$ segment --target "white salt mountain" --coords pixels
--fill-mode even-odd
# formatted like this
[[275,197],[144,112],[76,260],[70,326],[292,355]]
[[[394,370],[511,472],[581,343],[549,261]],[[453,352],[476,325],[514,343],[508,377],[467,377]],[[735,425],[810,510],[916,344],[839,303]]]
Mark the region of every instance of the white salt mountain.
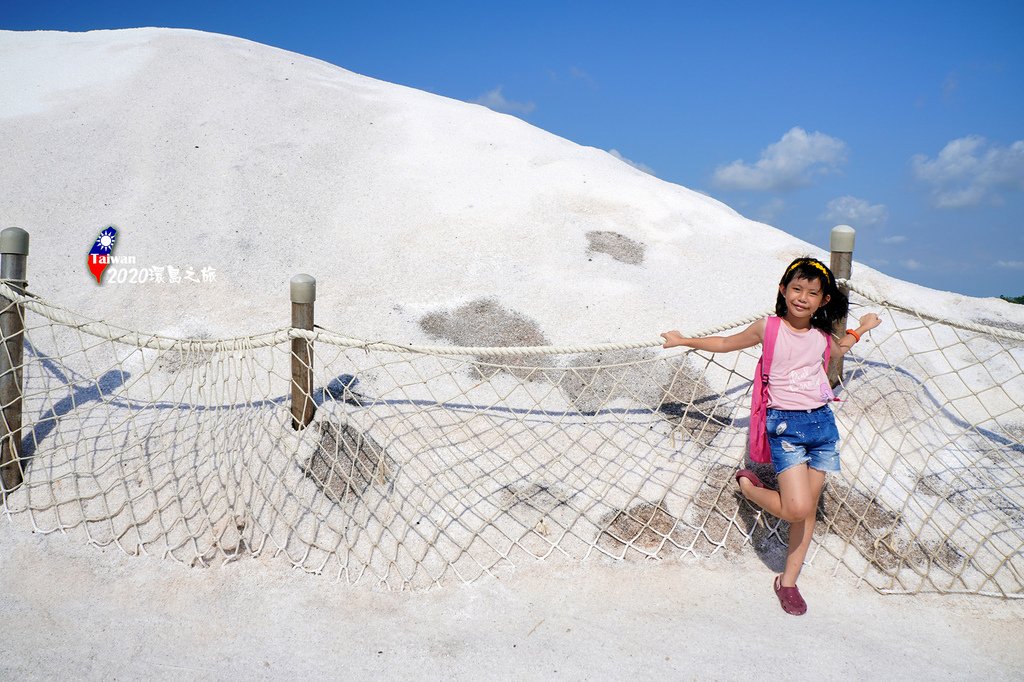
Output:
[[[287,280],[300,271],[319,279],[318,321],[355,336],[431,342],[430,330],[462,343],[490,337],[463,322],[497,318],[520,332],[517,339],[568,343],[645,339],[670,326],[698,329],[766,309],[781,269],[792,255],[821,252],[768,226],[748,221],[716,201],[640,173],[599,150],[583,148],[486,109],[363,78],[324,63],[237,39],[192,32],[150,29],[82,34],[0,32],[1,223],[31,231],[30,288],[48,298],[124,325],[184,335],[225,336],[283,326],[288,320]],[[638,659],[647,669],[715,675],[792,670],[791,657],[767,646],[747,657],[706,656],[726,637],[759,642],[766,617],[780,617],[764,564],[748,554],[742,563],[647,562],[640,571],[591,563],[585,571],[521,571],[514,579],[427,595],[356,593],[288,569],[286,561],[239,561],[228,571],[197,571],[157,557],[132,557],[0,521],[0,574],[10,577],[0,595],[3,610],[27,615],[12,632],[15,674],[151,677],[162,669],[324,674],[345,666],[371,676],[421,674],[425,659],[442,671],[511,669],[525,658],[533,667],[608,677],[637,664],[638,645],[657,654]],[[892,659],[928,677],[1021,669],[1020,628],[1002,626],[1022,616],[1014,601],[901,601],[850,588],[823,569],[803,573],[800,584],[828,618],[811,621],[810,644],[820,651],[809,669],[827,676],[855,658],[868,661],[868,674],[892,676]],[[886,298],[927,308],[934,316],[1024,324],[1020,306],[930,291],[882,276],[857,264],[855,279]],[[120,228],[116,255],[136,257],[135,267],[214,268],[214,283],[94,284],[84,258],[100,230],[110,223]],[[931,415],[931,404],[866,375],[858,377],[861,398],[842,407],[847,416],[893,395],[914,416]],[[877,438],[855,436],[844,468],[868,480],[858,455],[894,461],[888,449],[930,442],[925,436]],[[85,460],[93,461],[92,424],[67,418],[54,422],[68,434],[44,442],[69,447],[82,438]],[[937,507],[911,466],[882,475],[888,486]],[[987,380],[1019,383],[1020,369],[999,355],[984,367]],[[974,524],[989,520],[969,506],[991,489],[942,491],[948,501],[965,505]],[[120,466],[99,471],[112,510],[122,510]],[[859,422],[867,429],[906,433],[895,412]],[[989,476],[1001,502],[1012,489],[1014,468],[1007,465]],[[179,471],[209,471],[216,458],[184,453]],[[972,466],[953,467],[954,482],[976,483]],[[170,445],[181,445],[177,420],[162,420]],[[871,623],[872,640],[849,635],[850,623]],[[158,382],[181,368],[159,366],[143,379]],[[253,645],[225,651],[225,631]],[[34,396],[55,414],[68,400]],[[197,626],[169,633],[165,623],[185,618]],[[892,643],[879,657],[862,653],[882,640]],[[904,502],[893,506],[905,518],[921,510]],[[265,455],[241,433],[246,455]],[[199,473],[170,477],[186,489]],[[177,455],[171,448],[153,448],[154,458]],[[75,488],[101,478],[75,475]],[[84,644],[92,651],[88,660],[72,654]],[[301,479],[294,466],[272,468]],[[207,504],[181,507],[210,514]],[[89,380],[68,390],[92,391]],[[296,635],[282,640],[281,622]],[[98,411],[76,409],[90,420]]]
[[[603,151],[574,144],[519,120],[478,106],[367,78],[321,61],[236,38],[185,30],[137,29],[83,33],[0,32],[0,139],[5,140],[0,221],[31,232],[30,288],[44,297],[120,325],[174,335],[218,337],[257,332],[288,324],[288,280],[299,272],[318,278],[317,323],[353,336],[413,343],[448,341],[574,344],[652,339],[667,327],[695,331],[768,309],[782,268],[793,256],[824,252],[777,229],[749,220],[707,196],[644,174]],[[854,277],[882,295],[948,316],[952,306],[963,306],[963,317],[1022,322],[1021,314],[1004,303],[935,292],[894,280],[857,264]],[[86,255],[99,231],[109,224],[120,230],[114,256],[135,258],[121,277],[151,276],[154,268],[176,267],[200,281],[119,283],[108,273],[98,286],[86,269]],[[497,339],[465,330],[496,325]],[[448,327],[423,323],[448,319]]]

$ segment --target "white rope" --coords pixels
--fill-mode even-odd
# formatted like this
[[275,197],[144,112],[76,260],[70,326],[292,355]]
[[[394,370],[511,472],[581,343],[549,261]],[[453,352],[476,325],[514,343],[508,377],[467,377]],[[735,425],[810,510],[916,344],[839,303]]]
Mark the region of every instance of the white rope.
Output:
[[[54,322],[76,329],[95,337],[127,345],[158,350],[173,350],[187,347],[205,353],[229,351],[241,348],[261,348],[274,346],[298,338],[344,347],[405,353],[441,355],[471,355],[479,357],[516,357],[535,355],[560,355],[582,353],[597,353],[661,347],[662,339],[656,340],[579,345],[510,346],[469,347],[465,346],[404,344],[382,340],[372,341],[350,337],[318,327],[313,330],[281,328],[247,337],[231,337],[219,339],[192,339],[145,333],[120,328],[105,322],[86,319],[78,314],[56,306],[30,293],[21,294],[0,279],[0,295]],[[902,304],[901,309],[922,318],[957,328],[1024,342],[1024,333],[1002,328],[959,320],[948,320]],[[718,334],[750,324],[773,312],[767,311],[692,333],[696,337]],[[876,304],[887,306],[893,305],[872,291],[845,279],[836,281]]]
[[920,318],[939,323],[958,329],[973,331],[988,335],[1019,341],[1024,341],[1024,333],[1018,332],[1012,330],[960,320],[952,320],[933,315],[916,308],[903,304],[896,305],[879,296],[868,288],[860,286],[848,280],[838,279],[837,284],[845,286],[872,302],[880,305],[897,307]]

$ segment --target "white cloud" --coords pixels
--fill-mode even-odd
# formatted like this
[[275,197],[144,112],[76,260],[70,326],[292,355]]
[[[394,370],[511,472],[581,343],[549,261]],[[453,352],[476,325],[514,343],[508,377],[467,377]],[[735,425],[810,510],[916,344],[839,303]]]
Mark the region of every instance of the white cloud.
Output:
[[569,75],[574,79],[581,81],[592,89],[596,89],[597,85],[596,80],[588,73],[578,67],[572,66],[569,70]]
[[607,152],[617,159],[641,171],[652,175],[656,175],[652,168],[642,163],[633,161],[625,157],[616,149],[611,149]]
[[906,243],[909,239],[904,235],[892,235],[881,239],[881,243],[888,245],[894,245]]
[[480,104],[495,111],[513,114],[529,114],[535,110],[536,106],[532,101],[522,102],[506,99],[502,92],[503,86],[499,86],[485,93],[471,102]]
[[908,259],[900,262],[903,266],[910,270],[916,271],[924,268],[924,264],[914,259]]
[[995,263],[995,267],[1006,269],[1024,269],[1024,261],[1012,260],[1007,261],[1005,260],[1000,260]]
[[712,179],[720,188],[768,191],[789,189],[808,184],[814,176],[835,171],[846,159],[846,146],[843,141],[819,132],[808,133],[799,127],[793,127],[777,142],[770,145],[762,151],[760,159],[752,165],[739,160],[717,168]]
[[836,223],[845,223],[857,227],[866,227],[885,223],[888,217],[888,211],[884,204],[871,205],[868,201],[847,195],[831,200],[826,207],[826,212],[822,215],[822,219]]
[[984,202],[998,204],[1002,201],[1001,193],[1007,191],[1024,191],[1024,140],[1019,140],[1006,147],[1000,147],[989,143],[984,137],[973,135],[953,140],[946,144],[934,160],[920,154],[913,157],[911,163],[916,179],[931,185],[934,205],[940,208],[957,208],[977,205]]

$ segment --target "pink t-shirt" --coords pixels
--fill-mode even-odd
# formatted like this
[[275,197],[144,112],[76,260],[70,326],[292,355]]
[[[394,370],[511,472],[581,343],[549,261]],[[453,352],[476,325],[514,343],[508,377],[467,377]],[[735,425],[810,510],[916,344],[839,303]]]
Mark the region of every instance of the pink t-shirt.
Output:
[[822,332],[813,328],[803,332],[794,331],[784,321],[779,324],[779,331],[774,350],[768,386],[769,398],[768,406],[775,409],[798,410],[815,409],[829,402],[834,398],[823,363],[823,356],[828,340]]

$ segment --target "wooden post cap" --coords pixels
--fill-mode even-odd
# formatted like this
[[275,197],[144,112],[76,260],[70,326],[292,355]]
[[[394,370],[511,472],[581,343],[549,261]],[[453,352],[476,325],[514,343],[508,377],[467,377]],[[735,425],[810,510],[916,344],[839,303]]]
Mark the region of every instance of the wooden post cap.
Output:
[[855,229],[848,225],[837,225],[831,229],[830,244],[830,249],[833,252],[850,253],[854,252]]
[[290,292],[291,302],[296,303],[314,303],[316,296],[316,282],[315,278],[307,274],[297,274],[290,279]]
[[4,229],[0,233],[0,253],[7,254],[27,255],[29,252],[29,233],[21,228],[15,227],[9,227]]

